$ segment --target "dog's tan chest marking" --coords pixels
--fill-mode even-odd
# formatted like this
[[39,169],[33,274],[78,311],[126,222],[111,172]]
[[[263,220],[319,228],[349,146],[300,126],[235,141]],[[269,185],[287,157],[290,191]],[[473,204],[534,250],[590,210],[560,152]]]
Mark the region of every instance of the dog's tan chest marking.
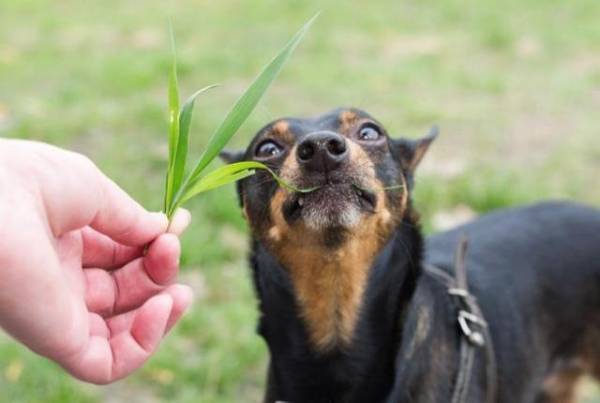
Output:
[[323,351],[340,344],[345,345],[350,343],[359,311],[368,272],[372,259],[371,247],[359,244],[358,239],[351,239],[340,249],[335,252],[308,247],[297,250],[283,256],[284,263],[290,272],[293,280],[298,302],[307,325],[312,342],[319,350]]
[[266,232],[267,241],[280,261],[289,272],[294,288],[298,305],[308,331],[311,342],[318,351],[326,351],[336,346],[346,346],[351,342],[359,315],[362,299],[368,278],[369,270],[375,256],[388,236],[393,223],[383,197],[379,198],[375,214],[363,217],[360,224],[355,229],[348,233],[342,246],[334,250],[324,247],[322,236],[299,224],[291,228],[282,217],[281,210],[286,193],[280,188],[271,201],[272,225]]

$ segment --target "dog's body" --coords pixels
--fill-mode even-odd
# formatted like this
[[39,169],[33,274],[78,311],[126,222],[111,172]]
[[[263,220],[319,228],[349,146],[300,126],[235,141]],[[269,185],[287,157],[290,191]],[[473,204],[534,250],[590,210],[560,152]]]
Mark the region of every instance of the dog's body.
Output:
[[[450,268],[459,233],[465,233],[469,240],[469,248],[466,261],[471,289],[477,298],[489,324],[497,358],[499,402],[566,402],[577,375],[587,370],[600,376],[600,256],[599,244],[600,212],[579,205],[564,203],[543,203],[538,205],[492,213],[457,229],[432,236],[426,243],[426,261],[439,267]],[[485,382],[481,379],[473,385],[473,396],[477,396]],[[421,287],[432,287],[425,282],[417,287],[417,296]],[[481,361],[475,373],[483,374]],[[439,396],[426,401],[445,401]],[[437,310],[443,315],[436,322],[444,322],[443,311]],[[457,362],[455,357],[449,356],[450,362]],[[484,399],[473,397],[474,402]]]
[[[304,194],[283,189],[259,174],[240,183],[238,190],[245,214],[252,228],[252,270],[261,310],[259,332],[266,340],[271,354],[266,401],[315,402],[450,402],[458,370],[460,334],[456,321],[456,303],[443,283],[423,270],[425,261],[451,273],[459,235],[464,233],[470,241],[466,260],[470,289],[477,298],[490,329],[497,363],[497,402],[516,403],[569,402],[575,380],[584,372],[600,375],[600,211],[569,203],[548,203],[490,214],[460,228],[423,240],[410,199],[413,172],[434,136],[419,141],[391,140],[380,125],[363,111],[339,110],[315,119],[285,119],[264,127],[245,153],[232,159],[257,159],[270,164],[283,178],[297,187],[320,186],[315,192]],[[467,398],[467,402],[483,402],[486,390],[485,355],[477,351]]]

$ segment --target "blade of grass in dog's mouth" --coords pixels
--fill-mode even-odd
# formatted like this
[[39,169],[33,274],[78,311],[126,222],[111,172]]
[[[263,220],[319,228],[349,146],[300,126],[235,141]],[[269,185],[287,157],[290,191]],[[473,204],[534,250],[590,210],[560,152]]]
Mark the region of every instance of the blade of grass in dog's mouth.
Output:
[[244,161],[230,164],[221,167],[203,176],[188,186],[188,193],[181,198],[182,203],[186,201],[197,194],[207,191],[234,181],[242,179],[253,174],[258,169],[267,171],[279,185],[291,191],[301,193],[309,193],[319,188],[315,187],[301,189],[290,184],[281,178],[272,170],[264,164],[256,161]]
[[214,175],[210,174],[203,175],[203,172],[245,121],[288,60],[318,15],[318,13],[308,21],[291,39],[277,55],[263,70],[237,101],[210,138],[208,143],[198,162],[190,174],[182,181],[187,155],[187,145],[193,101],[197,95],[210,87],[201,90],[191,97],[191,102],[185,104],[183,110],[179,111],[179,100],[176,70],[175,50],[173,41],[173,62],[169,82],[169,100],[170,120],[169,143],[169,160],[165,193],[164,212],[170,217],[181,204],[200,193],[240,179],[253,174],[255,169],[267,169],[281,185],[290,188],[290,186],[277,177],[274,172],[262,164],[258,165],[248,166],[244,169],[220,170],[227,167],[218,168]]

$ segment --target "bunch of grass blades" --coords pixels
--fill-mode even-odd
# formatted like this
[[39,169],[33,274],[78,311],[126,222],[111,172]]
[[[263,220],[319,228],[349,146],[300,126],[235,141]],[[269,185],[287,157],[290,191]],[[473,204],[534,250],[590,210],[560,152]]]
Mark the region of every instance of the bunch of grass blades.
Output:
[[297,189],[286,183],[265,165],[255,161],[246,161],[229,164],[218,168],[209,173],[203,173],[245,121],[276,77],[318,15],[315,15],[296,33],[271,62],[267,65],[236,102],[210,138],[207,145],[194,169],[185,177],[189,134],[194,104],[197,97],[215,85],[208,86],[195,92],[180,106],[174,37],[171,30],[173,58],[169,79],[169,151],[163,212],[171,219],[177,208],[200,193],[234,182],[254,174],[256,169],[267,170],[279,184],[297,192],[305,192],[315,189]]

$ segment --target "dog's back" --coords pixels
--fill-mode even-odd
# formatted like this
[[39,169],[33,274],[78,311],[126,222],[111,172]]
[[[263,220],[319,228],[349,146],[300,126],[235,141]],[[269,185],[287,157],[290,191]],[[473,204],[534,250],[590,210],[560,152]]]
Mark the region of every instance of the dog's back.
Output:
[[[471,286],[481,305],[491,330],[498,360],[500,401],[532,401],[535,395],[541,401],[568,401],[575,381],[584,371],[600,376],[600,263],[600,211],[572,203],[549,202],[521,208],[506,210],[488,215],[453,230],[435,235],[427,239],[426,262],[445,268],[452,267],[453,255],[460,236],[465,233],[470,243],[466,261]],[[544,391],[530,390],[533,378],[543,380]]]

